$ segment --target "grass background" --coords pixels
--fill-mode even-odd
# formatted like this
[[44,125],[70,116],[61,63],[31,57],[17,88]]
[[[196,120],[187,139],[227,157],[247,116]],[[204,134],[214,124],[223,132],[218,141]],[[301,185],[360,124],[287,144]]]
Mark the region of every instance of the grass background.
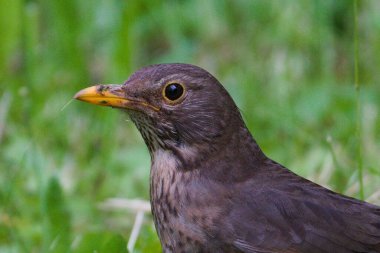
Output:
[[[359,198],[358,157],[362,157],[364,196],[370,202],[380,204],[380,120],[379,116],[380,100],[380,2],[376,0],[358,0],[357,27],[358,54],[357,61],[361,93],[356,93],[354,83],[354,2],[326,0],[302,1],[238,1],[216,0],[171,1],[73,0],[59,1],[37,0],[0,0],[0,252],[96,252],[123,252],[134,220],[134,213],[119,211],[110,212],[99,209],[98,204],[111,197],[148,199],[149,155],[138,132],[125,115],[113,110],[74,102],[62,109],[79,89],[96,83],[121,83],[135,70],[149,64],[167,62],[184,62],[198,65],[210,71],[226,86],[243,112],[249,128],[267,155],[301,175],[339,192]],[[150,217],[145,219],[134,252],[160,252],[159,245]]]

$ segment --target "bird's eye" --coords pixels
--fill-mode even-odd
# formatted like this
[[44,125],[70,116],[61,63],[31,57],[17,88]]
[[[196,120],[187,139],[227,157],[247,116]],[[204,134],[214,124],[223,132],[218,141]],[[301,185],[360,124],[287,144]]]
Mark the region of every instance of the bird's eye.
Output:
[[164,90],[164,94],[165,98],[166,98],[171,101],[175,101],[182,97],[182,96],[184,93],[184,88],[181,84],[177,83],[169,83],[171,84],[167,84]]

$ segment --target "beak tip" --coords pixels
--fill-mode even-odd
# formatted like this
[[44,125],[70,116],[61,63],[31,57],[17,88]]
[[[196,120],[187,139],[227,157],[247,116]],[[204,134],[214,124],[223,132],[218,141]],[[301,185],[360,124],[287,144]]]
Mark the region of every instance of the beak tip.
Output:
[[82,92],[82,90],[78,92],[73,96],[73,99],[81,100]]
[[92,86],[83,89],[77,92],[73,97],[73,99],[75,99],[83,101],[85,98],[86,97],[95,96],[93,95],[98,95],[97,86]]
[[78,99],[79,97],[78,93],[76,93],[73,97],[73,99]]

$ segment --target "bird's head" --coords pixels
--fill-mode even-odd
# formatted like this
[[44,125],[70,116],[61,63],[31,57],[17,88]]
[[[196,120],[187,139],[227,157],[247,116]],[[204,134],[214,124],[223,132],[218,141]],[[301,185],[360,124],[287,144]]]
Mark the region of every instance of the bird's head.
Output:
[[227,145],[231,134],[244,126],[239,111],[229,94],[217,80],[208,72],[198,67],[187,64],[160,64],[143,68],[135,73],[122,85],[98,85],[83,89],[75,95],[76,99],[94,104],[119,108],[127,112],[140,131],[152,155],[159,148],[172,150],[186,156],[191,154],[196,149],[201,149],[211,151],[217,146]]

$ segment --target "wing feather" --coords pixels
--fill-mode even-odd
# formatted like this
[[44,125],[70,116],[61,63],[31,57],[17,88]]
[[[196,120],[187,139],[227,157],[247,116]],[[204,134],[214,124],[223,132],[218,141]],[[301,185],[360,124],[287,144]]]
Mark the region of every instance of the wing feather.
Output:
[[[231,208],[228,213],[230,223],[227,227],[232,228],[228,236],[234,238],[233,245],[243,252],[271,253],[276,252],[305,252],[316,253],[333,252],[339,253],[362,252],[380,252],[380,207],[376,206],[335,193],[296,175],[284,168],[272,170],[266,170],[263,176],[258,175],[252,180],[247,180],[236,193]],[[269,178],[277,185],[271,185],[264,181],[258,181],[256,178]]]

